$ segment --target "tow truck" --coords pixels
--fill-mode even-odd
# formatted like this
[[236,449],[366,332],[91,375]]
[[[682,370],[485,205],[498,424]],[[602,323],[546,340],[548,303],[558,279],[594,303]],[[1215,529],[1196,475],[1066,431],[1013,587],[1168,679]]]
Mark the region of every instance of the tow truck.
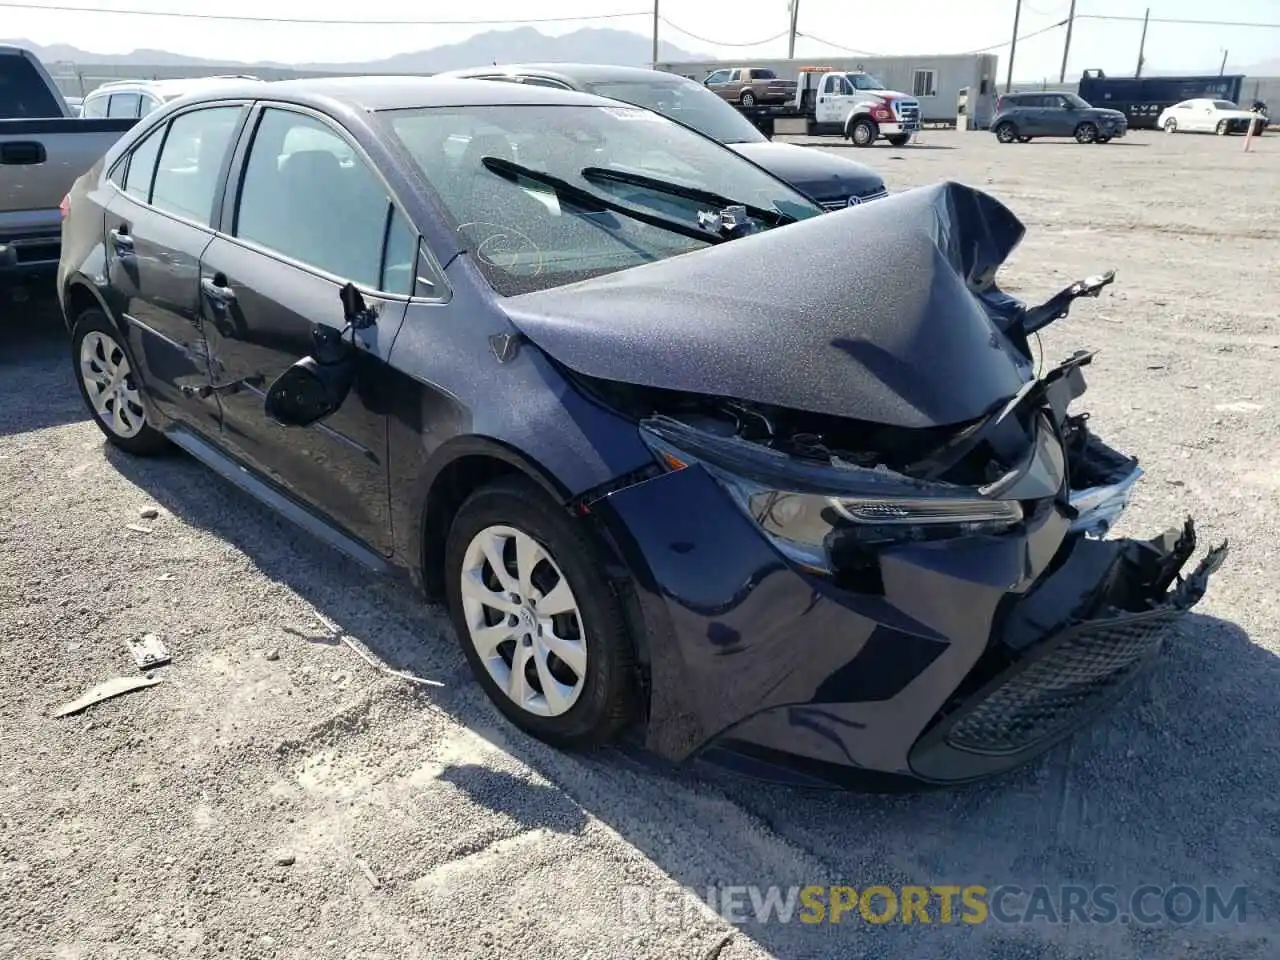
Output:
[[921,128],[921,111],[919,102],[915,97],[888,89],[875,77],[865,72],[839,70],[827,67],[806,66],[799,69],[795,97],[791,102],[775,106],[757,105],[745,107],[739,104],[734,106],[760,128],[768,125],[771,134],[774,120],[782,118],[804,118],[807,135],[840,135],[859,147],[870,147],[882,138],[894,146],[904,146]]

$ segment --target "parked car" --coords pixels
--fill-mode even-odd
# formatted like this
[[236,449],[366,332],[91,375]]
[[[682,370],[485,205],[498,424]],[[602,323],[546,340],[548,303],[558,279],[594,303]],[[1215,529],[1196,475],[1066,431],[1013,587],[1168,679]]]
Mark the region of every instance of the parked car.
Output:
[[1001,143],[1026,142],[1041,137],[1072,137],[1081,143],[1106,143],[1113,139],[1125,136],[1128,127],[1125,114],[1117,110],[1094,107],[1074,93],[1042,92],[1038,93],[1009,93],[998,98],[990,128]]
[[667,73],[640,68],[601,65],[553,63],[549,64],[517,64],[471,68],[438,75],[515,82],[591,93],[649,109],[684,124],[726,146],[779,177],[829,211],[888,196],[884,177],[869,167],[846,158],[792,144],[772,142],[736,110],[695,81]]
[[54,278],[59,258],[61,221],[59,205],[75,178],[90,168],[134,121],[78,119],[35,54],[21,47],[0,45],[0,304],[15,298],[24,299]]
[[[1036,380],[1028,338],[1113,278],[1078,283],[1033,309],[1000,292],[992,279],[1024,228],[995,198],[950,182],[830,214],[736,153],[654,112],[575,92],[472,80],[367,77],[302,80],[208,92],[154,112],[73,187],[58,285],[71,336],[70,365],[91,415],[112,445],[141,456],[174,444],[372,568],[406,568],[430,596],[443,598],[474,676],[502,713],[526,732],[564,748],[602,743],[637,725],[662,757],[719,756],[743,769],[799,781],[844,783],[864,775],[947,784],[1008,770],[1085,723],[1141,672],[1168,626],[1200,598],[1225,546],[1179,580],[1197,539],[1190,523],[1157,540],[1100,539],[1096,519],[1120,509],[1137,464],[1102,444],[1066,406],[1083,391],[1083,352]],[[898,278],[892,298],[880,290],[888,256]]]
[[746,107],[761,105],[786,103],[795,97],[796,82],[782,79],[771,69],[756,67],[737,67],[713,71],[702,81],[705,86],[724,100]]
[[1268,119],[1263,113],[1242,109],[1231,101],[1208,99],[1191,99],[1172,105],[1161,112],[1158,119],[1158,127],[1168,133],[1190,132],[1215,133],[1219,136],[1248,133],[1250,124],[1254,124],[1254,134],[1261,134],[1268,126]]
[[258,80],[254,75],[213,75],[202,77],[167,79],[162,80],[130,79],[104,83],[89,93],[82,102],[82,115],[88,117],[142,117],[175,98],[229,83],[241,86],[245,80]]
[[65,100],[69,109],[74,116],[80,116],[82,112],[83,97],[65,96]]

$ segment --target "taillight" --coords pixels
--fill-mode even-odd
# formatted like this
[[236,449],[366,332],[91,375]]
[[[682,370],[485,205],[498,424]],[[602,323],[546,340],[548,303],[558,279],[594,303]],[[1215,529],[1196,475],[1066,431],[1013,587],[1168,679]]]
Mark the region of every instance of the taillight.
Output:
[[68,218],[70,210],[70,196],[68,192],[62,199],[59,205],[61,219],[65,221]]
[[997,99],[995,106],[995,111],[1000,112],[1004,107],[1004,97],[1002,96]]

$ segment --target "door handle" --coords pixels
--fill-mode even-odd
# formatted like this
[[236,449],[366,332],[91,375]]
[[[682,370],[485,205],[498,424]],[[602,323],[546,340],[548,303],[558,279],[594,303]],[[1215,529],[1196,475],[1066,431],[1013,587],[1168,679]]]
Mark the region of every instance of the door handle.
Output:
[[119,255],[127,255],[132,253],[134,248],[134,240],[129,234],[127,226],[122,224],[119,228],[113,229],[109,232],[113,245]]
[[225,277],[219,275],[211,278],[207,277],[201,279],[200,284],[203,294],[212,302],[220,306],[224,306],[236,299],[234,290],[227,286]]
[[7,165],[34,165],[41,164],[47,161],[47,152],[45,146],[38,141],[16,141],[0,145],[0,164]]

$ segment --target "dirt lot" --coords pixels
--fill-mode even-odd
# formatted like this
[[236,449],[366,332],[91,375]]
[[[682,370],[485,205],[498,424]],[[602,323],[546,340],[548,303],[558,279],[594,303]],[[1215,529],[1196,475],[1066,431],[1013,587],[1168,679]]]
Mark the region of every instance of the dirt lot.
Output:
[[[1029,769],[977,788],[913,798],[810,794],[737,782],[706,771],[669,771],[628,750],[585,758],[559,755],[505,727],[471,681],[441,614],[307,538],[185,457],[136,462],[110,451],[83,413],[59,333],[4,329],[0,355],[0,956],[20,958],[274,957],[307,960],[394,958],[828,958],[1275,957],[1280,950],[1280,632],[1274,576],[1280,560],[1280,135],[1269,135],[1247,155],[1240,139],[1140,134],[1106,146],[1046,143],[1000,147],[986,134],[929,133],[915,148],[841,151],[882,169],[894,190],[952,177],[991,190],[1028,222],[1029,235],[1007,272],[1008,287],[1035,298],[1107,266],[1120,271],[1115,290],[1045,335],[1047,362],[1082,346],[1099,349],[1084,402],[1107,440],[1140,456],[1149,473],[1124,528],[1151,534],[1194,514],[1206,543],[1229,537],[1233,551],[1203,604],[1175,638],[1159,671],[1108,718]],[[650,926],[624,916],[618,886],[981,884],[1248,887],[1246,922],[1171,924],[868,924],[852,912],[839,925],[745,924],[670,914]],[[102,679],[135,673],[124,643],[149,631],[166,638],[174,659],[161,684],[60,720],[50,711]],[[380,673],[337,637],[340,632],[390,666],[444,682],[428,689]]]

